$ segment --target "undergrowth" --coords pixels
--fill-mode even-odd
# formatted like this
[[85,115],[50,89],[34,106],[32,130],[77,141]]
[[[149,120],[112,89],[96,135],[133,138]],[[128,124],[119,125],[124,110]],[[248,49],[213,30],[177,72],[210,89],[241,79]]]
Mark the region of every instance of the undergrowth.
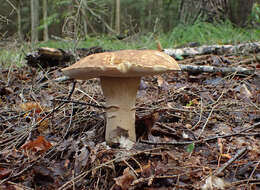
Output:
[[75,48],[86,48],[96,46],[100,46],[104,49],[116,50],[123,49],[156,49],[155,37],[158,38],[164,48],[171,48],[179,46],[184,46],[191,42],[196,42],[201,45],[206,44],[236,44],[244,42],[256,41],[260,40],[260,28],[237,28],[233,26],[230,22],[224,22],[220,24],[215,24],[202,22],[198,22],[193,25],[187,26],[181,24],[175,27],[171,32],[163,34],[146,33],[144,34],[137,34],[128,37],[122,40],[119,40],[113,37],[106,35],[102,35],[94,37],[86,36],[85,40],[78,41],[65,39],[60,41],[56,41],[52,40],[45,42],[40,42],[34,45],[26,43],[22,44],[19,48],[4,48],[0,49],[0,66],[4,67],[14,63],[17,65],[21,65],[21,61],[25,53],[33,51],[38,47],[49,47],[66,49],[72,50]]

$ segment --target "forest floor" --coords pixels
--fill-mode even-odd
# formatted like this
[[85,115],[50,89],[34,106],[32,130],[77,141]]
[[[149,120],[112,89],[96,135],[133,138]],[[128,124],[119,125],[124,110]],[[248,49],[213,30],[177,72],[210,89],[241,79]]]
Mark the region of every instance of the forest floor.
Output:
[[[0,189],[12,190],[25,189],[49,190],[58,189],[145,189],[149,190],[158,189],[260,189],[260,81],[258,52],[244,55],[219,55],[209,54],[205,56],[197,56],[192,58],[211,65],[243,67],[257,69],[256,73],[252,75],[238,75],[234,73],[226,75],[219,73],[189,73],[185,72],[169,73],[157,76],[143,78],[137,95],[136,112],[136,125],[138,141],[131,150],[108,147],[104,142],[105,120],[105,111],[102,107],[105,102],[98,79],[94,79],[83,82],[78,82],[74,87],[71,81],[57,83],[53,80],[61,76],[60,67],[37,69],[28,66],[18,67],[13,65],[3,70],[0,75]],[[251,58],[250,62],[242,61]]]

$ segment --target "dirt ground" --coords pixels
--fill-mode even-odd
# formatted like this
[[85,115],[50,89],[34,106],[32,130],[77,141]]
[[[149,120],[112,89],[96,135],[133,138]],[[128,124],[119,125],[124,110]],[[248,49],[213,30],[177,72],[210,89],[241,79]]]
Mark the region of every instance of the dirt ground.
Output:
[[60,67],[55,67],[43,69],[26,66],[19,68],[13,66],[2,70],[0,77],[0,189],[12,190],[29,189],[43,190],[64,189],[109,189],[113,190],[142,189],[150,190],[157,189],[164,190],[169,189],[260,189],[260,78],[259,71],[260,65],[259,54],[249,54],[245,55],[217,55],[197,56],[197,62],[224,67],[243,67],[257,70],[254,75],[245,75],[213,73],[194,73],[180,72],[142,78],[140,88],[137,95],[136,114],[136,125],[138,141],[131,150],[108,147],[104,142],[105,120],[105,99],[102,93],[98,79],[77,82],[74,87],[72,81],[57,82],[53,80],[61,76]]

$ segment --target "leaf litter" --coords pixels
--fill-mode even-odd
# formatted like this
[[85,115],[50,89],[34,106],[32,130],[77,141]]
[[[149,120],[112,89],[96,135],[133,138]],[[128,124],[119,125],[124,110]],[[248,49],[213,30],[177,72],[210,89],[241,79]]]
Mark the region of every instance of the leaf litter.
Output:
[[[53,80],[63,75],[58,67],[47,68],[43,70],[30,67],[17,68],[13,66],[2,71],[0,77],[0,189],[112,189],[116,190],[137,189],[248,189],[260,189],[260,170],[259,166],[260,152],[260,84],[260,74],[244,76],[234,74],[224,75],[217,73],[190,73],[186,72],[170,73],[159,76],[142,78],[140,89],[137,96],[136,113],[136,125],[138,141],[131,150],[109,147],[104,142],[105,120],[105,100],[100,87],[98,78],[83,82],[79,81],[75,86],[69,81],[58,83]],[[232,65],[236,62],[246,67],[253,67],[257,68],[258,62],[248,63],[248,56],[213,56],[199,56],[186,60],[190,61],[209,62],[215,65]]]

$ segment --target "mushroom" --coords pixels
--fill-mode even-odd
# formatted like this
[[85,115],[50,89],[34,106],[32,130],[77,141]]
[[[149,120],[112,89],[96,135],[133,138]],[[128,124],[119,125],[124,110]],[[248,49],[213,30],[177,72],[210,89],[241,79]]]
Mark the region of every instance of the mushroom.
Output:
[[106,99],[106,130],[105,139],[107,144],[111,145],[120,143],[119,140],[122,137],[133,142],[136,142],[135,124],[135,108],[136,96],[140,81],[142,76],[152,75],[172,71],[181,70],[177,63],[173,58],[162,52],[155,50],[119,50],[121,51],[99,53],[90,55],[80,60],[74,64],[66,68],[62,69],[63,73],[71,78],[82,80],[87,80],[93,78],[100,77],[102,90]]

